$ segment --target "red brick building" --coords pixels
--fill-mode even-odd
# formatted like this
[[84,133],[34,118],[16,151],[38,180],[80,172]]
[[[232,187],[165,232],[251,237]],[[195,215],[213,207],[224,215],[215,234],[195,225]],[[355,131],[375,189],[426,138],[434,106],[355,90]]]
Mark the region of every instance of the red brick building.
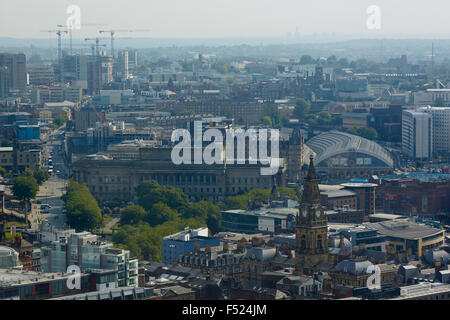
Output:
[[407,214],[416,214],[433,218],[449,219],[450,215],[450,181],[439,181],[421,182],[420,180],[406,179],[384,179],[377,189],[376,200],[376,205],[378,209],[388,212]]

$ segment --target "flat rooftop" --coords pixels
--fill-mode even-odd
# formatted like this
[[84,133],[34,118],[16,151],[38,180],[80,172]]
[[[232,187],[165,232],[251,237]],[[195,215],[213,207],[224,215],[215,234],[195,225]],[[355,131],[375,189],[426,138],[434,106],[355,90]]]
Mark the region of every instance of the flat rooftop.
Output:
[[252,215],[262,217],[270,217],[285,218],[289,215],[292,214],[296,215],[298,212],[298,208],[261,208],[263,209],[255,210],[243,210],[239,209],[233,210],[227,210],[222,212],[237,214],[248,215]]
[[450,293],[450,284],[434,283],[420,283],[420,284],[403,287],[400,288],[401,292],[399,296],[390,300],[399,300],[419,298],[425,296],[434,294],[445,293]]
[[320,191],[320,194],[327,195],[329,199],[330,198],[334,198],[349,197],[356,196],[356,193],[350,190],[344,189],[340,189],[338,190],[332,190]]
[[379,186],[377,184],[361,182],[359,183],[352,182],[354,183],[349,182],[351,183],[346,183],[340,184],[344,187],[355,188],[362,188],[375,187]]
[[436,235],[445,231],[443,230],[420,224],[403,220],[394,220],[392,221],[386,221],[374,223],[365,223],[365,225],[371,228],[375,229],[380,233],[384,235],[398,238],[402,238],[412,240],[416,240],[425,237]]
[[390,220],[403,219],[407,219],[408,217],[400,215],[391,214],[385,213],[377,213],[370,215],[369,218],[373,217],[374,218]]
[[0,287],[8,287],[20,285],[38,283],[43,282],[47,282],[50,280],[66,279],[72,274],[64,273],[45,273],[32,271],[11,269],[0,269]]

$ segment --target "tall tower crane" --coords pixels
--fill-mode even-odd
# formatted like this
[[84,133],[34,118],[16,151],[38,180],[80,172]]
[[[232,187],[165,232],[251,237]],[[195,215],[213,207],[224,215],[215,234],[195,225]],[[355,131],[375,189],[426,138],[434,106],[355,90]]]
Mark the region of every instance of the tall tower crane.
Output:
[[[73,53],[73,43],[72,45],[73,33],[74,27],[69,25],[63,25],[59,24],[61,25],[56,25],[60,28],[65,28],[67,31],[69,36],[70,54],[71,56]],[[107,26],[104,24],[82,24],[79,26],[83,27],[98,26]]]
[[63,33],[68,34],[68,31],[66,30],[57,29],[55,30],[43,30],[40,32],[47,32],[56,33],[58,37],[58,55],[59,75],[59,82],[62,82],[63,80],[63,69],[62,56],[62,52],[61,37]]
[[[100,39],[102,38],[86,38],[83,40],[88,41],[95,41],[95,55],[98,56],[100,54],[99,49],[99,47],[106,47],[106,45],[104,44],[100,44]],[[92,52],[94,56],[94,49]],[[94,48],[94,45],[92,45],[92,48]]]
[[101,34],[105,33],[109,33],[110,34],[111,46],[111,55],[113,58],[114,60],[115,56],[114,47],[115,34],[119,32],[119,33],[126,32],[145,32],[150,31],[146,29],[142,29],[140,30],[100,30],[99,33]]

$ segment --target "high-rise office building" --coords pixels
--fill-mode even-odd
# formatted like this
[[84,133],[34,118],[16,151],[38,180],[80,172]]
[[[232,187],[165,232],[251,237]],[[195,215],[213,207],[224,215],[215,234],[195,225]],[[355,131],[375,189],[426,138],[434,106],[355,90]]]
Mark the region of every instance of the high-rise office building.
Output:
[[17,54],[10,54],[4,53],[0,55],[0,68],[2,69],[1,73],[2,75],[0,76],[3,80],[2,87],[3,85],[3,90],[0,89],[0,94],[5,95],[4,91],[7,89],[7,93],[11,89],[19,90],[22,93],[25,89],[27,84],[26,67],[26,57],[23,53]]
[[54,70],[52,66],[50,65],[43,64],[41,65],[29,65],[27,66],[27,70],[29,78],[29,84],[32,85],[47,85],[47,86],[51,85],[55,78],[54,74]]
[[423,107],[418,110],[427,113],[431,115],[433,128],[432,127],[433,135],[433,150],[437,152],[441,152],[446,153],[450,152],[450,107]]
[[433,149],[433,127],[432,118],[430,114],[421,111],[409,110],[404,110],[402,114],[402,149],[405,154],[414,159],[429,159],[432,157]]
[[129,76],[129,52],[127,51],[120,51],[118,57],[119,59],[118,64],[118,68],[117,73],[119,77],[123,79],[127,79]]
[[8,97],[8,94],[10,86],[8,74],[9,73],[8,68],[7,66],[0,66],[0,99],[3,99]]
[[128,67],[131,72],[135,71],[138,65],[138,55],[137,50],[129,50],[128,53]]

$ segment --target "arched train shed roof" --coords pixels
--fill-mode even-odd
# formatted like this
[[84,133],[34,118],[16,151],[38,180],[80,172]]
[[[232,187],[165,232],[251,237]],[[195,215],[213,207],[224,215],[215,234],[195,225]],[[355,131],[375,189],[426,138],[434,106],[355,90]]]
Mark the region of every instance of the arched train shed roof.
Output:
[[393,167],[393,159],[388,151],[378,144],[362,137],[343,132],[334,130],[320,134],[314,137],[305,144],[316,153],[315,162],[318,166],[324,160],[337,155],[350,152],[356,152],[368,155],[378,159],[384,163],[389,167]]

